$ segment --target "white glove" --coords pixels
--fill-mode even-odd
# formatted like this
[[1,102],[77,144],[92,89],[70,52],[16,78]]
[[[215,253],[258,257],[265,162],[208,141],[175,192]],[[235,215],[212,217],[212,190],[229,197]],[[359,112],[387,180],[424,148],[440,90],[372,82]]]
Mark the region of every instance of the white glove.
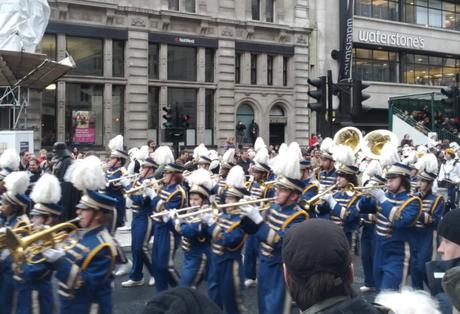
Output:
[[176,209],[172,209],[168,211],[169,219],[173,220],[177,218],[176,213],[177,215],[177,211]]
[[369,194],[370,194],[376,199],[378,203],[383,203],[386,199],[385,192],[381,189],[371,189],[370,191],[369,189]]
[[259,211],[259,207],[258,206],[244,205],[239,207],[243,215],[246,216],[252,220],[255,224],[259,224],[263,221],[263,217],[261,215]]
[[129,197],[126,198],[125,207],[127,208],[131,208],[133,204],[133,202],[131,198]]
[[167,223],[170,219],[171,221],[171,213],[170,215],[171,210],[166,210],[169,212],[165,214],[161,217],[164,223]]
[[64,250],[60,249],[55,249],[51,248],[42,252],[42,254],[46,259],[48,262],[52,263],[56,261],[60,258],[64,256],[65,256],[65,254]]
[[324,195],[323,198],[324,201],[327,202],[330,208],[333,209],[337,203],[337,202],[334,198],[332,194],[329,193],[329,194]]
[[143,196],[146,197],[150,197],[152,199],[157,196],[157,194],[155,190],[151,188],[145,188]]
[[6,260],[9,255],[10,255],[10,251],[7,249],[3,249],[0,254],[0,261],[2,261]]
[[124,178],[120,180],[121,185],[125,188],[129,186],[131,182],[130,179],[126,178]]
[[215,219],[213,214],[209,213],[204,213],[202,217],[202,221],[209,226],[213,225],[215,223]]

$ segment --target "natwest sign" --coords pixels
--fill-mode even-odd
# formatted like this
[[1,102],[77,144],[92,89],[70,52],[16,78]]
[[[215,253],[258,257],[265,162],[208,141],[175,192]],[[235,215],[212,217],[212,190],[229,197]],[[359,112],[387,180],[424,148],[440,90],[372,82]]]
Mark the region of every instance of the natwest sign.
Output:
[[195,44],[195,39],[180,37],[176,37],[176,41],[177,43],[190,44]]
[[425,40],[423,37],[394,32],[384,32],[377,30],[359,30],[357,36],[357,41],[364,43],[369,43],[373,44],[389,46],[402,48],[417,49],[423,49],[425,46]]

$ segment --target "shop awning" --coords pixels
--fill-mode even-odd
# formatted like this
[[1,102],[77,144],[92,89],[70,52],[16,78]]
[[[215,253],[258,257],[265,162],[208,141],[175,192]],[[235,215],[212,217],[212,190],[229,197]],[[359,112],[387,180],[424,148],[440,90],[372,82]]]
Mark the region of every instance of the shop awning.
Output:
[[7,87],[5,86],[11,87],[18,86],[37,89],[43,89],[64,75],[74,67],[73,59],[71,62],[58,62],[47,59],[46,55],[40,54],[0,50],[0,86]]

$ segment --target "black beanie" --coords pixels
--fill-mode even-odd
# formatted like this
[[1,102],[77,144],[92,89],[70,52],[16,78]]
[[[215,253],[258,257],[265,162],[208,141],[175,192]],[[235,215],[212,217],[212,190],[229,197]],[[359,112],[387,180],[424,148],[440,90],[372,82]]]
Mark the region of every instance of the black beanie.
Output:
[[215,303],[205,296],[190,288],[176,287],[162,292],[155,296],[152,300],[148,302],[142,313],[143,314],[193,314],[195,313],[200,314],[204,313],[209,314],[222,314],[222,311]]
[[444,238],[459,245],[460,245],[460,208],[452,210],[444,216],[438,226],[438,234]]

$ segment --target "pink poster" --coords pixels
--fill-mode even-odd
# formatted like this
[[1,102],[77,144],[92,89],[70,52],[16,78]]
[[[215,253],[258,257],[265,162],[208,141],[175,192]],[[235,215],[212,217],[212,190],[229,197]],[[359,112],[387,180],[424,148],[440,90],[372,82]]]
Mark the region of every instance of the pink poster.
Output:
[[73,143],[78,144],[95,144],[96,140],[95,117],[92,111],[72,111],[72,121],[74,129],[73,140],[72,138]]

